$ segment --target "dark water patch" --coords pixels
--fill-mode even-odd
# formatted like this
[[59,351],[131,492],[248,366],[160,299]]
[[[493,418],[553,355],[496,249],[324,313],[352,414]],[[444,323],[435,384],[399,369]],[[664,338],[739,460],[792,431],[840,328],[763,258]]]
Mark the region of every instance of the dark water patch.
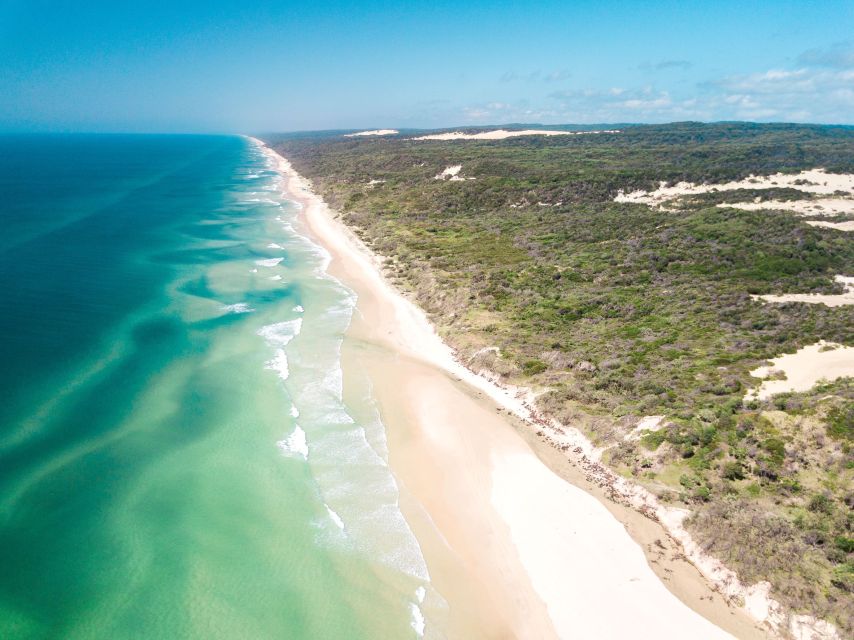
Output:
[[198,265],[223,262],[224,261],[245,259],[251,261],[265,257],[244,244],[238,244],[226,247],[194,247],[160,252],[151,256],[150,261],[157,264],[184,265]]

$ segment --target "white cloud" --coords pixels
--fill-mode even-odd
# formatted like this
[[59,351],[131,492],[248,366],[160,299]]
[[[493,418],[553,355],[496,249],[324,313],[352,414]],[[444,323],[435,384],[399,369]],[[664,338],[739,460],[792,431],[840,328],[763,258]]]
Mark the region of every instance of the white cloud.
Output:
[[793,70],[774,69],[758,73],[726,77],[708,85],[711,90],[707,99],[713,107],[717,100],[734,108],[732,116],[737,118],[844,123],[854,121],[854,70],[838,70],[805,67]]
[[692,109],[696,109],[696,102],[692,100],[675,100],[668,91],[658,91],[653,87],[648,86],[637,89],[630,89],[615,87],[605,90],[575,90],[554,92],[549,96],[558,106],[557,110],[572,122],[634,122],[684,119]]
[[[656,83],[639,86],[615,86],[602,88],[580,87],[550,92],[547,96],[514,102],[499,99],[465,107],[459,112],[470,124],[491,124],[513,122],[570,123],[664,122],[683,120],[742,120],[808,122],[836,124],[854,124],[854,45],[842,43],[827,48],[807,51],[797,58],[798,64],[791,67],[782,66],[749,73],[727,75],[693,85]],[[692,65],[684,60],[664,60],[640,66],[648,70],[687,69]],[[528,74],[506,74],[502,79],[508,82],[521,80],[542,82],[561,74],[543,74],[538,71]]]

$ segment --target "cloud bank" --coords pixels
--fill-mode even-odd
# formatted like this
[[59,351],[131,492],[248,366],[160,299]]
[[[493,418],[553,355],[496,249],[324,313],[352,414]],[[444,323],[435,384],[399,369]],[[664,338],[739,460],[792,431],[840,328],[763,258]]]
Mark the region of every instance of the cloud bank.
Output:
[[676,59],[640,64],[637,68],[648,73],[643,76],[647,82],[636,86],[616,86],[604,89],[574,86],[568,73],[551,76],[537,72],[529,74],[503,74],[500,82],[553,82],[564,87],[553,89],[540,98],[509,102],[500,100],[463,106],[458,112],[465,122],[473,124],[502,122],[583,123],[624,122],[664,122],[684,120],[737,120],[803,122],[835,124],[854,124],[854,43],[844,41],[825,48],[805,51],[795,58],[792,64],[755,72],[720,76],[691,84],[666,83],[657,76],[692,69],[692,61]]

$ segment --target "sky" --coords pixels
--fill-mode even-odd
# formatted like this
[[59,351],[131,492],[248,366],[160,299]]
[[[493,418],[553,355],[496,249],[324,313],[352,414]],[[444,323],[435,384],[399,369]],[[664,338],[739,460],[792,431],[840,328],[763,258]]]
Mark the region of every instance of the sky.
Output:
[[172,1],[0,0],[0,131],[258,132],[371,128],[431,128],[504,123],[607,123],[739,120],[854,124],[854,1],[597,1],[506,2],[501,0],[436,0],[432,2],[215,0]]

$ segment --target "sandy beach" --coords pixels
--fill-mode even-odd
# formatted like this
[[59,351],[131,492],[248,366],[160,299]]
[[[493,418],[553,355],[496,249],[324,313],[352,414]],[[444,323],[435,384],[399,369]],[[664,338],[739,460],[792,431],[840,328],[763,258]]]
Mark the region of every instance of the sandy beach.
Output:
[[[367,372],[387,430],[391,465],[401,487],[401,507],[422,548],[435,588],[449,604],[441,633],[454,638],[635,638],[641,628],[645,638],[767,638],[742,609],[732,608],[685,558],[662,526],[630,508],[607,500],[604,490],[591,484],[563,455],[537,438],[531,426],[523,422],[527,405],[458,364],[422,312],[385,281],[374,258],[282,158],[267,150],[286,179],[289,197],[301,204],[305,231],[331,253],[330,271],[358,294],[357,312],[344,345],[345,395],[348,371]],[[431,637],[429,608],[426,637]]]

